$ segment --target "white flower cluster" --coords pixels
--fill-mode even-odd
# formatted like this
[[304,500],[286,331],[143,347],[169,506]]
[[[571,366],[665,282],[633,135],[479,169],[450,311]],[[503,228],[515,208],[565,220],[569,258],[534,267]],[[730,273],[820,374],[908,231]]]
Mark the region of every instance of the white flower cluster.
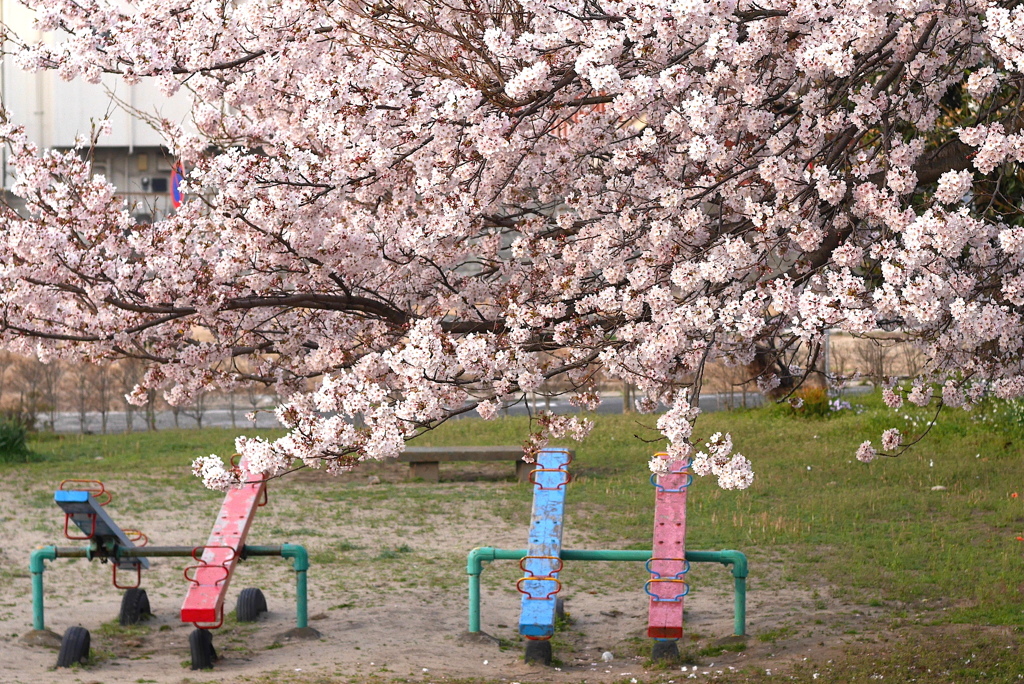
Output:
[[712,435],[705,445],[709,452],[699,451],[693,458],[692,466],[693,472],[701,476],[712,475],[717,476],[719,486],[725,489],[744,489],[752,485],[754,474],[749,460],[738,453],[732,455],[733,443],[730,433],[723,434],[719,432]]
[[862,442],[856,453],[856,457],[860,462],[869,463],[876,457],[877,453],[872,445],[871,441],[867,440]]
[[219,491],[226,491],[232,487],[240,485],[240,474],[234,468],[230,471],[225,468],[222,460],[217,454],[204,457],[198,457],[192,463],[193,474],[200,478],[207,488]]
[[936,201],[945,204],[952,204],[961,202],[964,198],[970,192],[973,185],[973,174],[968,170],[961,171],[949,171],[940,176],[935,196]]
[[649,469],[653,474],[664,474],[669,472],[670,463],[667,457],[667,454],[655,454],[648,463]]
[[891,428],[884,431],[882,435],[882,448],[886,451],[891,452],[896,450],[902,442],[902,436],[899,430],[895,428]]
[[514,100],[518,100],[530,95],[543,88],[549,72],[549,66],[546,61],[541,60],[525,68],[505,84],[505,93]]
[[[183,1],[130,3],[24,0],[42,32],[61,30],[61,40],[10,40],[12,59],[26,68],[97,81],[104,73],[174,94],[185,83],[194,94],[193,130],[155,119],[197,196],[160,221],[139,224],[110,183],[90,170],[85,149],[40,151],[1,107],[0,134],[20,211],[0,216],[5,348],[45,359],[141,357],[149,367],[129,397],[138,406],[159,394],[176,406],[251,383],[273,386],[286,436],[237,444],[250,466],[270,474],[301,464],[341,472],[362,460],[395,457],[408,439],[472,410],[486,419],[530,393],[569,386],[573,405],[596,408],[595,373],[635,386],[640,411],[669,407],[657,421],[672,460],[689,459],[698,399],[686,391],[712,362],[743,369],[772,395],[789,378],[779,351],[819,344],[830,330],[861,336],[895,326],[922,350],[921,372],[909,387],[883,390],[888,407],[936,403],[969,408],[987,387],[1004,398],[1024,397],[1024,233],[1015,207],[982,203],[1024,160],[1017,108],[1024,64],[1024,12],[1005,3],[823,1],[743,4],[697,0],[490,3],[424,0],[366,10],[365,3],[229,2],[181,13]],[[750,465],[721,434],[694,458],[693,467],[732,488],[750,484]],[[525,448],[533,451],[557,437],[582,438],[590,427],[583,419],[540,415]],[[217,461],[198,458],[195,472],[213,487],[228,486],[237,475]],[[886,432],[881,449],[906,447],[902,435]],[[962,118],[945,108],[950,92],[963,99]],[[857,458],[871,461],[876,451],[866,442]],[[604,6],[607,18],[578,8]]]

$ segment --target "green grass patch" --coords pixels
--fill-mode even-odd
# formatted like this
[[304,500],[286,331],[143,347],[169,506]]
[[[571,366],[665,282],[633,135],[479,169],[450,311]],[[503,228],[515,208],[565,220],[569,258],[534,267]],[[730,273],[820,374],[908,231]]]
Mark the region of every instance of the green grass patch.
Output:
[[30,461],[32,455],[27,446],[27,438],[28,430],[24,423],[8,416],[0,415],[0,463],[26,463]]

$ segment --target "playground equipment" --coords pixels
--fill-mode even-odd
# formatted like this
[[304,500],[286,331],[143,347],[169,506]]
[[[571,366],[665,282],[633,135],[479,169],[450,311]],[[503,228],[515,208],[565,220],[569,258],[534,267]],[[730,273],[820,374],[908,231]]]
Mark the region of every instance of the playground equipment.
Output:
[[555,595],[561,590],[561,584],[558,575],[563,564],[560,557],[566,487],[572,478],[567,469],[572,460],[572,452],[562,449],[543,449],[537,455],[537,467],[530,473],[530,480],[535,486],[528,552],[520,561],[520,567],[525,574],[515,586],[522,594],[519,632],[527,639],[526,660],[549,663],[551,659],[550,637],[554,634],[555,622],[559,612],[559,601]]
[[[651,577],[643,587],[649,598],[648,636],[655,639],[653,654],[655,660],[678,657],[677,640],[683,636],[683,599],[689,592],[689,586],[683,579],[691,566],[685,557],[686,503],[687,489],[692,482],[692,476],[687,470],[690,464],[687,460],[668,463],[668,472],[659,475],[652,474],[650,480],[656,490],[652,556],[645,564]],[[667,454],[656,454],[660,458],[667,458]]]
[[[197,563],[186,568],[183,574],[191,584],[181,610],[181,620],[196,625],[189,639],[193,670],[210,668],[216,659],[210,631],[222,625],[225,599],[232,575],[238,562],[250,557],[277,556],[291,559],[296,576],[296,636],[316,636],[308,626],[306,573],[309,567],[308,554],[302,546],[290,544],[267,546],[246,545],[245,541],[257,508],[266,503],[266,483],[262,477],[227,493],[211,535],[204,546],[146,546],[147,539],[140,531],[120,529],[103,508],[112,498],[101,482],[88,480],[65,480],[55,493],[55,501],[65,512],[64,534],[70,539],[90,542],[87,547],[44,546],[33,551],[29,562],[32,579],[33,625],[35,630],[45,630],[43,580],[45,561],[60,558],[84,558],[112,563],[114,587],[126,590],[122,598],[119,620],[122,625],[135,624],[151,611],[148,596],[140,586],[142,570],[150,567],[149,557],[191,557]],[[87,629],[76,625],[68,629],[62,639],[56,667],[67,667],[88,658],[91,638]],[[268,608],[262,592],[259,588],[246,588],[237,597],[236,612],[239,621],[253,621]],[[122,584],[117,577],[119,571],[135,570],[135,582],[129,585]],[[72,522],[82,534],[71,534]]]
[[[193,669],[210,669],[217,657],[212,641],[211,630],[222,626],[226,593],[257,509],[266,503],[266,475],[262,474],[238,488],[227,492],[212,531],[201,555],[191,554],[198,564],[187,567],[183,575],[191,583],[181,609],[181,622],[191,622],[196,628],[189,637]],[[265,599],[260,589],[246,589],[239,595],[237,612],[251,621],[267,610]]]
[[523,595],[519,632],[527,639],[526,661],[550,664],[552,656],[550,641],[561,605],[555,595],[562,589],[559,574],[565,561],[643,561],[650,577],[643,586],[649,598],[647,635],[655,640],[652,655],[656,661],[678,656],[677,640],[683,635],[683,600],[690,588],[684,578],[692,563],[711,562],[731,566],[734,579],[734,634],[745,636],[747,559],[743,553],[733,550],[711,551],[689,551],[685,549],[685,519],[686,491],[692,481],[688,460],[668,463],[668,472],[650,477],[656,491],[653,548],[649,551],[619,550],[573,550],[560,548],[566,484],[571,480],[567,469],[573,454],[565,450],[545,449],[538,455],[537,466],[529,478],[535,487],[528,549],[512,550],[483,547],[473,549],[468,556],[469,593],[468,632],[480,633],[480,579],[485,563],[503,559],[518,560],[525,574],[515,585]]

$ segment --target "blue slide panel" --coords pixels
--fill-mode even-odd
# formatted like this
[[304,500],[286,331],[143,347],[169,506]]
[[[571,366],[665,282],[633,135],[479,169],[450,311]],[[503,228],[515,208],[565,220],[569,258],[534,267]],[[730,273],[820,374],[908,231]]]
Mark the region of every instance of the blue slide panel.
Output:
[[[55,502],[86,535],[92,534],[100,545],[108,548],[113,544],[123,548],[135,548],[135,544],[127,538],[126,534],[113,521],[104,509],[95,499],[90,492],[81,490],[57,490],[54,497]],[[119,569],[133,569],[139,564],[145,569],[151,567],[147,558],[125,558],[119,560],[117,564]],[[95,515],[95,529],[92,523]]]
[[557,579],[561,566],[560,556],[561,552],[565,495],[569,477],[567,467],[571,459],[570,451],[562,449],[544,449],[537,455],[537,468],[532,475],[535,487],[527,557],[521,562],[526,575],[519,583],[519,589],[524,592],[521,603],[520,632],[523,636],[544,639],[553,636],[556,610],[556,593],[561,589]]

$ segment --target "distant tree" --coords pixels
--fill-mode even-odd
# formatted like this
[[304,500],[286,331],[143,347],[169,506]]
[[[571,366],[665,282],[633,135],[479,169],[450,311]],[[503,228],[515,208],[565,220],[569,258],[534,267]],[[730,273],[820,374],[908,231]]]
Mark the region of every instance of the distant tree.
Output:
[[[199,394],[196,398],[189,406],[181,408],[181,413],[187,417],[191,418],[195,421],[197,428],[202,428],[207,409],[207,399],[208,395],[204,394]],[[177,412],[175,421],[177,427]]]
[[108,421],[114,390],[114,379],[112,375],[110,363],[103,363],[94,366],[91,373],[91,377],[96,409],[100,414],[101,432],[106,435],[108,428]]
[[46,410],[43,388],[44,384],[44,365],[34,358],[24,357],[18,357],[14,365],[12,376],[12,385],[18,395],[15,410],[21,417],[22,421],[31,429],[37,428],[40,413]]
[[119,361],[113,369],[114,383],[122,397],[125,414],[127,432],[132,432],[134,428],[134,416],[137,409],[136,405],[128,400],[128,396],[140,380],[144,372],[143,364],[135,359],[130,358]]
[[90,432],[89,413],[94,407],[94,400],[92,382],[92,369],[88,364],[80,363],[71,367],[67,376],[70,392],[79,420],[79,431],[84,434]]
[[6,405],[7,380],[8,372],[15,363],[16,357],[11,353],[4,351],[0,351],[0,409],[4,409]]
[[51,431],[55,430],[57,419],[62,398],[62,382],[66,367],[65,363],[57,359],[53,359],[38,366],[40,382],[39,387],[41,394],[42,403],[41,407],[45,409],[48,419],[45,425],[46,429]]
[[858,366],[876,388],[884,385],[893,373],[893,365],[898,353],[898,342],[888,337],[866,337],[858,340],[854,350],[858,361]]

